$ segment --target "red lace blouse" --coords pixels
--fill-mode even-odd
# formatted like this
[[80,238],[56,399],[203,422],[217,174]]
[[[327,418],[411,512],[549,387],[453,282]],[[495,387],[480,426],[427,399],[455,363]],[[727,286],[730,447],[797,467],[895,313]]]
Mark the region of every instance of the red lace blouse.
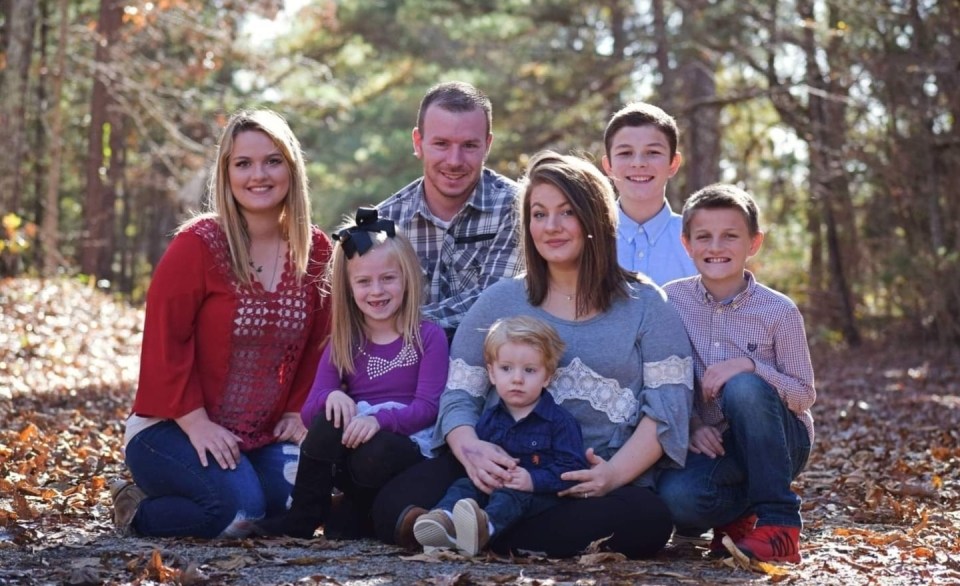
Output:
[[205,406],[209,418],[242,438],[241,450],[250,450],[273,442],[273,428],[283,412],[299,412],[310,390],[330,325],[329,298],[321,292],[321,279],[331,251],[330,239],[315,227],[308,273],[298,285],[288,258],[275,293],[265,291],[257,281],[252,286],[242,286],[232,274],[226,237],[215,220],[202,220],[176,236],[156,267],[148,292],[139,381],[133,411],[140,416],[174,419]]

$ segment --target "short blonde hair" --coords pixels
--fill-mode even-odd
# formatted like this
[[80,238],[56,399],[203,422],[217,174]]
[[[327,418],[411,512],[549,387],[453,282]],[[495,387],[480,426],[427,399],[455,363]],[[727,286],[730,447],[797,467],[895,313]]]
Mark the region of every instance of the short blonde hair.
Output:
[[298,282],[306,275],[312,242],[311,214],[306,167],[300,143],[284,118],[275,112],[267,109],[240,110],[231,116],[219,139],[216,159],[209,183],[210,201],[210,212],[191,219],[181,225],[178,231],[182,231],[202,219],[211,218],[215,219],[225,234],[229,248],[232,272],[243,285],[251,285],[252,279],[249,269],[251,259],[249,254],[250,240],[245,220],[230,188],[229,173],[229,164],[236,138],[241,133],[251,131],[261,132],[270,138],[282,155],[290,175],[290,187],[284,202],[280,220],[283,236],[288,243],[290,257]]
[[[331,361],[341,375],[355,373],[354,355],[365,338],[363,326],[364,317],[353,297],[348,274],[348,258],[341,241],[336,241],[327,272],[327,279],[330,285],[332,299],[331,304],[332,319],[330,340],[331,350]],[[406,343],[414,344],[418,350],[422,350],[422,342],[420,334],[421,308],[423,297],[423,279],[418,257],[409,240],[401,232],[389,238],[385,232],[372,233],[373,246],[366,253],[384,246],[390,251],[391,257],[397,260],[402,274],[401,278],[404,285],[404,293],[398,313],[396,325]],[[341,225],[335,232],[354,226],[355,222],[350,220]]]
[[541,353],[548,375],[552,376],[558,367],[561,358],[565,349],[565,345],[556,330],[544,321],[528,316],[518,316],[499,320],[490,327],[484,342],[484,358],[487,365],[493,364],[497,359],[500,348],[507,343],[522,344],[532,346]]

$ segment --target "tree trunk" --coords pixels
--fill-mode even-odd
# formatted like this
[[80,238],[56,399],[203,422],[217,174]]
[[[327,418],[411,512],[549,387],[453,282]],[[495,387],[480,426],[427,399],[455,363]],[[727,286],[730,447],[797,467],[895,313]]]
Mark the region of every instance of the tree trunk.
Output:
[[[48,41],[50,26],[50,0],[40,0],[38,4],[40,12],[39,17],[39,29],[38,50],[40,74],[35,90],[36,107],[37,111],[33,122],[34,140],[31,146],[33,169],[33,200],[34,208],[33,219],[38,225],[43,221],[43,205],[44,181],[48,179],[47,165],[48,139],[45,127],[46,112],[49,107],[47,93],[49,80]],[[39,259],[39,254],[33,257]]]
[[684,101],[689,105],[686,109],[688,122],[682,140],[684,147],[684,192],[689,194],[719,180],[720,142],[720,107],[715,104],[716,95],[715,72],[714,65],[705,59],[693,58],[686,62],[681,71]]
[[111,136],[119,130],[110,126],[112,100],[109,87],[112,49],[122,22],[123,6],[119,0],[101,0],[97,33],[100,41],[97,46],[95,56],[95,73],[91,103],[91,117],[86,168],[87,187],[84,214],[84,230],[81,254],[81,271],[99,278],[111,278],[114,226],[114,206],[115,196],[114,186],[104,180],[110,177],[102,171],[105,165],[104,155],[109,146],[105,142],[105,130]]
[[24,184],[23,161],[26,149],[26,130],[25,119],[29,68],[36,17],[36,0],[13,0],[9,9],[9,20],[6,32],[6,66],[0,88],[0,126],[6,142],[0,157],[0,210],[18,212],[21,204],[21,192]]
[[57,51],[55,58],[55,66],[51,71],[51,105],[49,113],[50,159],[50,174],[44,199],[44,210],[40,235],[43,251],[43,273],[51,277],[63,261],[59,251],[59,191],[63,150],[62,93],[65,69],[69,12],[69,0],[59,0],[59,20]]
[[[858,346],[861,340],[855,317],[853,296],[847,274],[850,266],[855,266],[856,252],[856,233],[853,222],[849,183],[842,166],[846,130],[845,113],[846,105],[842,100],[829,98],[847,95],[847,91],[830,72],[821,72],[817,61],[820,50],[829,48],[817,46],[812,27],[804,31],[804,47],[806,63],[806,81],[811,90],[808,101],[808,130],[802,135],[808,137],[811,167],[810,181],[815,204],[820,204],[826,231],[827,259],[830,281],[830,290],[834,299],[838,326],[848,344]],[[798,3],[798,15],[812,23],[815,19],[812,3],[805,1]]]

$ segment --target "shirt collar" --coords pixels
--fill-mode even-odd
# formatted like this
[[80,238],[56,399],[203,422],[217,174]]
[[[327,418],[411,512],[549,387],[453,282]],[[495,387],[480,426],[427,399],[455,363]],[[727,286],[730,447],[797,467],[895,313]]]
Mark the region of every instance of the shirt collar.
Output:
[[744,270],[744,277],[747,282],[746,288],[737,294],[731,299],[716,300],[705,287],[702,282],[702,278],[699,274],[696,278],[695,289],[699,300],[706,305],[729,306],[734,309],[739,308],[743,303],[747,301],[756,289],[757,285],[754,275],[750,271]]
[[[529,414],[524,419],[528,418],[533,415],[545,420],[550,421],[554,420],[556,412],[555,411],[556,404],[548,390],[544,387],[539,400],[533,411]],[[512,416],[509,412],[501,399],[496,404],[495,408],[508,418],[513,420]]]
[[657,214],[642,224],[635,221],[624,212],[618,201],[618,209],[619,221],[618,230],[622,237],[629,241],[633,241],[639,233],[641,229],[646,232],[648,240],[654,245],[658,238],[664,233],[668,226],[672,215],[672,211],[665,201]]
[[[472,193],[461,210],[470,207],[482,212],[491,212],[496,211],[497,204],[495,196],[496,187],[505,187],[506,183],[494,172],[484,167],[481,172],[480,177]],[[430,210],[426,203],[425,182],[421,176],[417,190],[417,199],[414,205],[414,212],[428,219],[440,221]]]

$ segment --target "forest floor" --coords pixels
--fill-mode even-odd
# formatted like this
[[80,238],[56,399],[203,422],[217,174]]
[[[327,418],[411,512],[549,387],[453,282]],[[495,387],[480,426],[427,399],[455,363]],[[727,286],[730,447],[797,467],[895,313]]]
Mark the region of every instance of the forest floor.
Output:
[[131,403],[137,372],[142,313],[74,281],[17,279],[0,282],[0,584],[321,584],[368,585],[392,583],[433,585],[494,584],[733,584],[777,582],[795,584],[960,584],[960,349],[905,342],[892,333],[888,341],[846,351],[813,347],[819,397],[814,409],[818,436],[810,462],[794,486],[803,499],[802,564],[775,566],[703,560],[703,543],[672,543],[655,559],[635,561],[599,551],[563,561],[532,555],[517,558],[483,557],[470,560],[450,553],[419,555],[369,541],[342,542],[250,539],[225,541],[120,538],[113,532],[108,482],[125,474],[121,451],[122,421]]

